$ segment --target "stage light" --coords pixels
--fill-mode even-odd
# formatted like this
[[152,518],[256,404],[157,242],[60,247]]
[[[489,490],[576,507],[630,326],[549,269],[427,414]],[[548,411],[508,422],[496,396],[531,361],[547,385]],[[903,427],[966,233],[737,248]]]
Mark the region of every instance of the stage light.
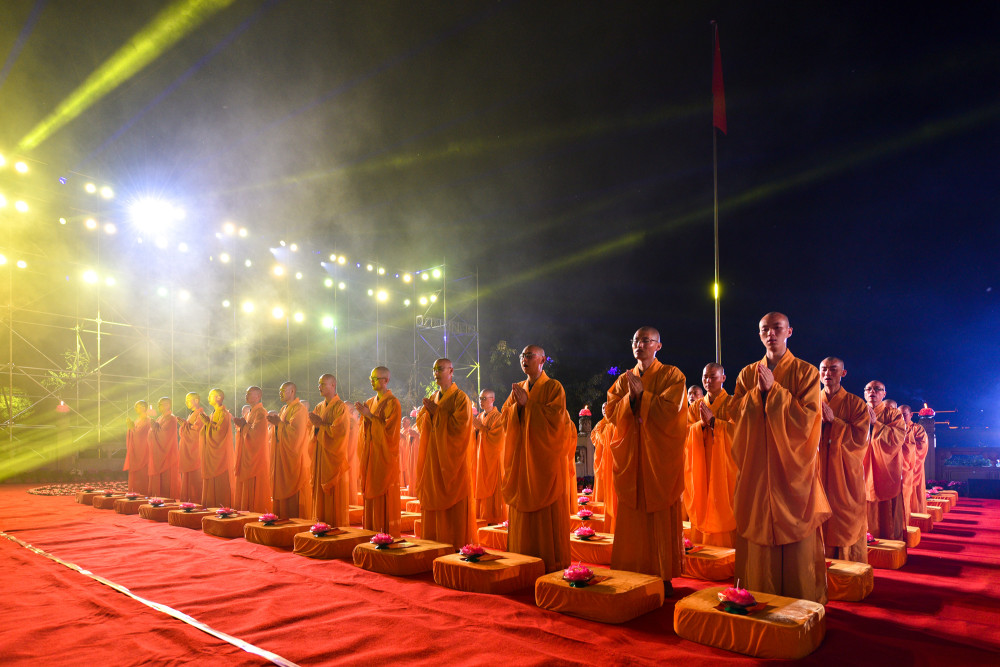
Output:
[[1,254],[0,255],[0,265],[5,265],[7,262],[7,260],[5,256]]
[[84,223],[86,228],[92,230],[97,228],[97,221],[92,218],[88,218]]
[[238,234],[241,238],[246,238],[248,235],[248,230],[245,228],[240,228]]
[[222,301],[222,305],[224,308],[228,308],[232,305],[231,304],[230,300],[226,299]]
[[406,283],[410,283],[412,280],[412,276],[408,273],[403,275],[402,280]]
[[381,275],[385,275],[385,271],[384,267],[379,267],[378,270],[378,274]]
[[285,241],[280,239],[279,244],[281,247],[285,247],[286,245]]
[[713,295],[715,300],[719,300],[719,284],[717,283],[713,283]]
[[337,256],[336,254],[332,254],[329,256],[329,260],[332,262],[336,262],[337,260]]
[[6,206],[7,202],[6,198],[2,195],[0,195],[0,208],[2,208]]
[[271,312],[272,316],[277,319],[280,319],[284,317],[284,310],[280,307],[274,307]]
[[296,243],[292,243],[289,247],[292,252],[297,252],[298,248],[297,244]]
[[373,267],[374,268],[372,264],[367,264],[366,268],[368,272],[373,271]]
[[161,297],[165,297],[169,294],[167,288],[161,286],[157,290],[157,295]]
[[254,310],[254,306],[253,302],[249,301],[245,301],[242,305],[242,310],[246,313],[252,313]]
[[429,275],[428,273],[424,272],[425,273],[421,273],[421,279],[425,281],[428,281],[430,276]]
[[250,259],[246,259],[244,263],[245,267],[250,268],[252,265],[252,263]]
[[433,277],[437,279],[441,277],[441,272],[439,269],[435,268],[432,273]]
[[189,291],[181,289],[178,293],[178,298],[182,301],[188,301],[191,296]]
[[[68,223],[67,222],[66,218],[62,217],[59,218],[59,222],[61,225],[65,225]],[[3,205],[1,204],[0,204],[1,207]]]
[[368,288],[367,293],[369,296],[373,296],[374,295],[374,291],[373,289],[369,289]]
[[228,235],[234,235],[236,232],[236,228],[234,224],[230,222],[228,222],[223,225],[223,231]]
[[272,272],[275,276],[279,276],[279,277],[284,275],[284,268],[280,265],[276,265],[272,268]]
[[27,262],[23,260],[19,260],[16,262],[16,266],[21,269],[23,269],[27,267]]
[[28,167],[26,163],[22,161],[17,161],[14,166],[16,171],[22,174],[27,173]]
[[166,249],[168,245],[168,240],[164,237],[159,237],[155,239],[155,244],[158,248],[162,249]]
[[420,296],[419,301],[420,305],[425,305],[425,307],[428,303],[428,299],[424,296]]
[[406,298],[408,299],[404,299],[404,306],[408,306],[407,307],[411,305],[411,303],[410,299]]
[[334,329],[334,318],[331,316],[324,316],[321,321],[323,328],[328,329]]
[[117,230],[115,225],[109,222],[104,225],[104,229],[105,233],[111,235],[115,234]]
[[130,218],[134,226],[145,236],[151,236],[156,233],[165,231],[171,227],[173,223],[184,218],[184,211],[168,202],[163,200],[152,198],[141,198],[131,203],[128,207]]
[[332,279],[327,277],[324,281],[324,286],[328,288],[332,288],[334,283]]
[[100,188],[100,194],[102,198],[107,199],[111,199],[114,197],[114,193],[112,189],[107,186],[103,186],[105,187]]
[[116,282],[114,278],[110,276],[109,276],[105,278],[105,284],[108,286],[113,286],[117,283]]
[[401,275],[397,273],[395,274],[394,275],[395,278],[399,278],[400,276]]
[[15,201],[14,207],[18,212],[25,213],[29,210],[28,204],[22,200]]
[[437,301],[437,296],[436,294],[432,294],[429,298],[430,302],[433,303]]
[[0,155],[0,167],[4,166],[6,163],[6,159],[1,153]]
[[86,184],[85,184],[84,188],[87,193],[92,194],[96,192],[97,190],[97,186],[92,183],[88,183]]
[[343,256],[338,257],[337,262],[341,265],[345,265],[347,260],[346,256],[341,255]]
[[301,312],[296,312],[292,318],[296,321],[294,322],[300,323],[304,322],[305,317],[303,313]]
[[303,277],[303,276],[302,272],[296,272],[295,277],[297,280],[301,280]]
[[338,283],[338,289],[343,290],[347,289],[346,288],[346,283],[342,281]]
[[222,263],[229,263],[231,258],[229,254],[224,252],[219,254],[219,258]]
[[95,271],[91,270],[86,270],[82,275],[83,280],[88,283],[93,284],[98,281],[98,277]]
[[183,252],[185,253],[189,251],[189,247],[187,243],[183,242],[182,242],[178,244],[178,251]]
[[386,302],[388,299],[388,293],[384,290],[379,290],[377,294],[377,300],[380,302]]

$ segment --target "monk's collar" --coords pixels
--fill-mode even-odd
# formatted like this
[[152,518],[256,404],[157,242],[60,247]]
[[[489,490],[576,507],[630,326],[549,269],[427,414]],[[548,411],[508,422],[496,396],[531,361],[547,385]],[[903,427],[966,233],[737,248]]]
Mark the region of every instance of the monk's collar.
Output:
[[657,369],[662,365],[657,358],[654,357],[645,370],[641,370],[638,361],[636,365],[633,369],[638,376],[642,377],[646,373],[653,371]]
[[721,388],[715,399],[711,399],[707,393],[705,397],[708,401],[709,405],[714,405],[718,401],[728,395],[725,389]]
[[441,390],[439,387],[439,393],[442,398],[452,393],[457,389],[457,385],[453,382],[448,388],[447,390]]

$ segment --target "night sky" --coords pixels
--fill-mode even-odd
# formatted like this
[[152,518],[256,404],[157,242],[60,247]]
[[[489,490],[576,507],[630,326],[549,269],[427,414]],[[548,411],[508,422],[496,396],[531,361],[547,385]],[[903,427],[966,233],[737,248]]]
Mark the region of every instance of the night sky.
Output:
[[[740,368],[764,355],[756,331],[759,316],[774,309],[788,314],[795,331],[788,348],[814,364],[831,354],[847,360],[846,389],[860,395],[867,380],[881,379],[898,402],[960,410],[952,419],[999,426],[998,330],[1000,171],[1000,6],[995,2],[916,5],[880,3],[281,2],[238,1],[220,10],[35,146],[21,151],[17,145],[92,73],[172,3],[137,0],[97,2],[6,0],[0,7],[0,154],[23,157],[52,177],[31,194],[46,213],[77,200],[61,191],[91,177],[115,184],[117,201],[151,192],[183,203],[188,214],[177,234],[208,250],[222,220],[238,220],[256,238],[285,239],[405,268],[447,263],[451,276],[479,274],[482,352],[503,338],[515,347],[539,343],[556,362],[551,373],[569,385],[631,361],[628,339],[640,324],[660,328],[664,344],[659,356],[698,383],[703,364],[714,360],[712,206],[711,23],[719,21],[729,135],[718,134],[722,299],[722,353],[731,392]],[[67,242],[50,219],[36,227],[55,247]]]

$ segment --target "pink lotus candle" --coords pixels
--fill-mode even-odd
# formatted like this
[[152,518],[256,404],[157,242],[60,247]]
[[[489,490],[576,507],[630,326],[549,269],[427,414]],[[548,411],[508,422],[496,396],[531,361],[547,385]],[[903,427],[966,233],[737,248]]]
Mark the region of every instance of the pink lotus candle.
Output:
[[216,514],[221,518],[225,518],[236,513],[234,509],[227,507],[222,507],[216,510]]
[[595,530],[589,527],[585,526],[581,526],[574,531],[575,536],[580,539],[586,540],[591,538],[595,536],[596,532]]
[[578,504],[581,505],[585,505],[589,504],[590,500],[591,499],[587,496],[586,495],[578,497]]
[[593,490],[589,487],[585,487],[581,492],[583,494],[588,496],[593,494]]
[[472,562],[476,562],[487,553],[486,549],[480,545],[467,544],[460,549],[460,553],[464,556],[467,561]]
[[266,525],[270,525],[278,520],[278,516],[272,513],[266,513],[259,516],[259,521]]
[[92,487],[88,486],[83,489],[84,492],[92,492],[96,490]]
[[509,525],[509,521],[503,521],[502,523],[498,524],[498,528],[505,530],[507,530]]
[[190,512],[197,508],[197,504],[190,502],[184,502],[179,505],[181,509],[186,512]]
[[384,533],[378,533],[370,539],[370,542],[380,549],[385,549],[394,542],[394,538],[390,534]]
[[580,509],[577,514],[580,519],[585,521],[590,519],[593,515],[592,511],[588,509]]
[[327,524],[323,522],[318,522],[310,527],[310,532],[317,537],[322,537],[333,528]]
[[867,532],[866,535],[866,540],[868,543],[872,543],[876,541],[876,540],[873,535],[869,532]]
[[130,492],[125,494],[125,498],[129,500],[135,500],[139,498],[139,494],[134,492]]
[[110,489],[106,489],[102,491],[102,494],[106,497],[110,497],[114,495],[113,491]]
[[734,587],[730,587],[717,594],[721,602],[743,607],[750,607],[755,605],[756,601],[752,594],[747,589]]
[[164,499],[160,498],[150,498],[148,503],[154,507],[158,507],[163,505],[164,503]]
[[683,538],[683,545],[685,550],[689,550],[689,549],[693,548],[693,544],[691,540],[688,538]]
[[582,565],[574,565],[564,570],[563,578],[568,581],[571,587],[580,587],[585,586],[587,582],[593,578],[594,574],[590,568]]

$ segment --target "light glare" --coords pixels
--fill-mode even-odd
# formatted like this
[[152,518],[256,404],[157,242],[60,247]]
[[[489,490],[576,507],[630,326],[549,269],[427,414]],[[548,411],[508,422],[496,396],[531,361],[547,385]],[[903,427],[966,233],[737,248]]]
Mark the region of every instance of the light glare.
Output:
[[110,199],[114,197],[114,193],[111,187],[105,186],[100,189],[100,194],[102,198],[106,199]]
[[95,271],[91,270],[86,270],[82,276],[84,281],[88,283],[93,284],[98,281],[98,277]]
[[26,163],[22,161],[15,162],[15,170],[20,173],[24,174],[28,172],[28,167]]
[[22,200],[15,201],[15,208],[18,212],[25,213],[29,210],[28,204]]
[[274,307],[272,310],[272,316],[277,319],[280,319],[284,317],[284,310],[280,307]]

